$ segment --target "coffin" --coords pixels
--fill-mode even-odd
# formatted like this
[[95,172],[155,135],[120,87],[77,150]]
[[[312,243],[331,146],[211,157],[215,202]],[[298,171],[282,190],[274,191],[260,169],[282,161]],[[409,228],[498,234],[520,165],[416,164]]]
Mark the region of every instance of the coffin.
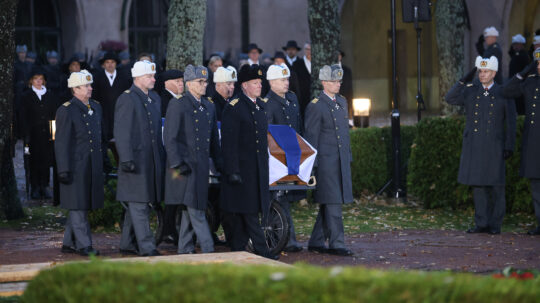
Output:
[[272,186],[285,183],[289,184],[306,185],[308,183],[316,156],[317,152],[304,138],[299,135],[291,128],[285,125],[269,125],[267,134],[269,154],[269,184]]

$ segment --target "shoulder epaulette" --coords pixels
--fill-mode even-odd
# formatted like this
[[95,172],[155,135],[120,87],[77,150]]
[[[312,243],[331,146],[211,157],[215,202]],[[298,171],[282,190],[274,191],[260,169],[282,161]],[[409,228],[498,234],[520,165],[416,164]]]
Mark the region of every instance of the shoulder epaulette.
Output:
[[234,106],[238,103],[239,99],[237,98],[232,100],[228,103],[232,106]]
[[211,97],[207,97],[207,98],[209,102],[214,103]]
[[182,94],[178,94],[176,97],[176,99],[179,99],[183,97],[183,95]]
[[294,91],[290,91],[290,89],[287,93],[291,94],[296,95]]
[[467,85],[466,83],[466,87],[471,87],[474,85],[472,83],[468,83]]
[[96,100],[92,99],[92,101],[98,104],[99,104],[101,103]]
[[63,102],[63,106],[67,106],[66,107],[70,105],[71,103],[72,102],[68,101],[64,103]]
[[268,98],[261,98],[261,100],[265,103],[269,102],[268,101]]
[[528,75],[528,77],[534,77],[537,75],[535,74],[532,74]]
[[314,98],[311,102],[311,103],[315,103],[314,104],[318,102],[319,99],[318,98]]
[[130,92],[129,88],[128,90],[125,90],[124,93],[130,93]]

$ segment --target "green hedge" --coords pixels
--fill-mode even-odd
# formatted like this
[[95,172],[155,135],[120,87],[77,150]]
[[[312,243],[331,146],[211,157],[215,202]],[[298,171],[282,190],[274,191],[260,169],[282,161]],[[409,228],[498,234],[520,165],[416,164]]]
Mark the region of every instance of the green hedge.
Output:
[[107,185],[105,187],[105,194],[104,207],[100,209],[94,210],[89,212],[89,219],[90,225],[94,228],[99,227],[110,228],[114,226],[121,221],[122,215],[124,210],[121,204],[117,201],[115,196],[116,180],[109,180]]
[[487,276],[478,276],[470,274],[456,274],[448,272],[386,271],[364,269],[359,267],[346,267],[322,268],[304,265],[287,268],[264,266],[237,266],[226,264],[186,265],[106,262],[100,261],[93,261],[89,263],[80,263],[61,266],[42,272],[30,283],[22,298],[24,302],[94,302],[98,303],[115,302],[330,302],[463,302],[534,302],[540,300],[540,280],[497,279]]
[[[417,135],[414,143],[409,162],[409,171],[407,181],[409,193],[423,201],[425,207],[429,208],[450,206],[454,208],[472,205],[472,194],[469,186],[458,184],[457,179],[461,151],[464,117],[450,117],[448,118],[424,118],[417,126]],[[532,211],[532,206],[530,202],[529,180],[519,177],[519,170],[521,147],[521,134],[523,123],[522,116],[518,121],[516,148],[514,156],[506,162],[506,184],[507,212]]]

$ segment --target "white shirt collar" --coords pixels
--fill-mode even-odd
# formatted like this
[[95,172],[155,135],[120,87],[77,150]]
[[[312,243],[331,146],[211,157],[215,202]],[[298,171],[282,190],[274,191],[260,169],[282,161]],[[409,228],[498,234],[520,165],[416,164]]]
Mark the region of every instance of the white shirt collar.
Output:
[[296,56],[295,56],[292,58],[291,58],[288,56],[286,56],[286,59],[289,63],[291,65],[296,61],[298,57]]
[[248,57],[248,62],[250,66],[254,64],[260,65],[259,62],[260,61],[253,62],[255,61],[253,61],[249,58]]
[[326,96],[332,100],[337,100],[336,97],[336,95],[333,96],[335,97],[332,97],[329,95],[323,90],[323,92]]
[[[105,73],[110,84],[112,86],[117,74],[116,68],[112,74],[105,70]],[[112,75],[112,79],[111,77]]]
[[36,94],[40,101],[42,99],[42,95],[44,95],[47,91],[46,87],[44,86],[43,85],[41,89],[37,89],[36,87],[32,86],[32,89]]
[[487,88],[488,90],[491,89],[491,88],[494,84],[496,82],[492,82],[491,85],[490,85],[487,87],[483,85],[482,85],[484,89]]
[[304,54],[303,58],[305,65],[309,73],[311,74],[311,62]]
[[168,91],[173,97],[177,98],[175,97],[179,96],[170,90],[166,88],[165,87],[166,91]]

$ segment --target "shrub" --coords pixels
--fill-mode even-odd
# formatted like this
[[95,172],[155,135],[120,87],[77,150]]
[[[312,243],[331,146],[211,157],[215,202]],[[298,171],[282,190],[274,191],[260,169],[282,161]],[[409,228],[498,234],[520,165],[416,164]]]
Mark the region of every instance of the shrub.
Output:
[[94,228],[98,227],[111,228],[115,226],[115,224],[121,222],[122,217],[124,209],[120,203],[116,199],[116,180],[108,180],[108,181],[105,187],[105,195],[104,206],[103,208],[94,210],[89,212],[89,222],[91,227]]
[[304,265],[287,268],[264,266],[237,266],[226,264],[183,265],[163,263],[152,264],[140,263],[94,261],[89,263],[78,263],[61,266],[41,272],[29,285],[23,296],[23,302],[231,302],[433,302],[506,302],[536,302],[540,295],[540,280],[497,279],[487,276],[478,276],[445,272],[385,271],[364,269],[359,267],[347,267],[322,268]]
[[353,188],[353,195],[358,198],[364,190],[371,192],[375,192],[385,183],[387,176],[387,155],[385,139],[381,128],[371,127],[372,128],[356,129],[350,132],[351,149],[353,161],[351,164],[351,169]]

